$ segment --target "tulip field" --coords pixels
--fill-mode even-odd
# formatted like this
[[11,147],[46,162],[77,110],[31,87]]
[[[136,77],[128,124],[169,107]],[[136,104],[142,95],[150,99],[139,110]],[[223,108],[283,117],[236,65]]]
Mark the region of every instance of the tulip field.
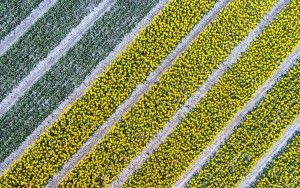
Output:
[[4,0],[0,5],[0,188],[29,187],[120,187],[136,188],[195,187],[258,187],[262,188],[279,187],[300,188],[300,14],[300,0],[16,0],[12,1]]
[[11,1],[9,0],[5,0],[1,2],[0,13],[1,21],[1,25],[0,38],[4,37],[26,17],[42,0],[37,0],[25,1],[19,0]]
[[300,169],[299,165],[300,161],[299,162],[300,157],[299,155],[300,141],[300,137],[299,133],[295,135],[288,145],[270,165],[262,175],[255,185],[254,187],[268,187],[272,185],[276,185],[284,187],[285,186],[291,187],[295,187],[299,186],[299,182],[300,180],[299,175]]

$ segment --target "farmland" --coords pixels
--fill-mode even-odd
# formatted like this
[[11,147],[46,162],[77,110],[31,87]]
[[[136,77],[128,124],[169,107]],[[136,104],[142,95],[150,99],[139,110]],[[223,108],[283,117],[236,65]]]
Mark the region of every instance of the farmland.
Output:
[[0,38],[4,37],[20,23],[33,9],[37,7],[40,2],[42,2],[42,0],[34,0],[29,2],[18,0],[12,2],[8,0],[4,0],[1,4],[0,16],[1,18],[1,25]]
[[[298,187],[300,177],[297,159],[300,152],[299,145],[300,89],[300,5],[298,0],[146,0],[86,0],[18,1],[0,3],[1,28],[0,41],[0,187],[193,187],[262,187],[283,186]],[[27,29],[21,32],[16,29],[27,19]],[[39,14],[35,20],[31,17],[35,12]],[[8,40],[10,34],[15,40]]]
[[[81,41],[62,58],[39,80],[32,86],[10,110],[1,117],[0,125],[1,129],[10,126],[2,132],[0,159],[2,160],[22,142],[49,114],[59,106],[60,102],[64,100],[70,95],[72,91],[82,83],[87,75],[96,67],[98,63],[106,57],[109,53],[120,41],[143,17],[157,1],[149,1],[143,5],[144,9],[138,7],[131,4],[117,4],[99,20],[95,24]],[[103,27],[107,24],[111,24],[111,27]],[[130,20],[133,16],[137,20]],[[124,6],[129,8],[124,9],[122,7]],[[21,133],[16,136],[16,132]],[[16,116],[19,118],[11,118]],[[11,140],[6,140],[11,137]],[[101,34],[99,36],[98,30]]]
[[298,132],[292,139],[286,148],[284,148],[278,156],[270,165],[262,175],[254,187],[266,187],[272,185],[286,186],[295,187],[300,184],[299,172],[300,170],[298,165],[300,161],[299,162],[300,136]]
[[250,169],[271,145],[273,143],[281,136],[283,131],[291,124],[299,114],[300,108],[298,90],[299,92],[300,83],[298,79],[300,66],[297,65],[286,75],[282,78],[266,96],[256,109],[249,114],[245,120],[218,151],[218,152],[196,177],[196,178],[191,181],[191,187],[196,187],[199,185],[222,185],[223,181],[232,183],[230,186],[234,186],[248,173]]

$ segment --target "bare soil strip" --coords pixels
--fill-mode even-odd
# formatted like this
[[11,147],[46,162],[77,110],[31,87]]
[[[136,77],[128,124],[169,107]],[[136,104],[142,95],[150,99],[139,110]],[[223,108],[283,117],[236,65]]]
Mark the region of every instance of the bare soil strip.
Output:
[[45,14],[57,1],[58,0],[44,0],[39,4],[37,8],[32,11],[19,25],[0,41],[0,56],[1,56],[18,40],[31,26],[35,24],[35,22]]
[[160,75],[172,65],[174,61],[188,46],[211,21],[215,18],[217,13],[231,0],[222,0],[216,4],[214,8],[204,16],[202,20],[187,34],[177,46],[162,62],[152,73],[147,77],[145,82],[137,86],[129,98],[125,100],[105,123],[97,130],[95,132],[71,158],[62,168],[59,172],[55,174],[51,180],[48,183],[46,187],[53,187],[57,186],[68,173],[73,170],[78,162],[89,153],[96,144],[105,136],[112,126],[120,120],[123,114],[127,112],[139,99],[142,96],[148,91],[149,87],[157,81]]
[[265,15],[263,19],[248,35],[238,46],[236,46],[226,61],[221,64],[207,79],[203,84],[186,102],[173,116],[169,122],[165,126],[148,144],[146,148],[137,156],[133,159],[129,165],[121,172],[119,176],[109,187],[121,187],[132,174],[142,166],[142,165],[147,159],[159,146],[172,132],[174,129],[185,117],[196,105],[206,94],[210,89],[213,86],[232,64],[234,64],[241,54],[247,49],[250,44],[275,17],[279,11],[276,9],[283,3],[277,4]]
[[184,173],[181,177],[174,185],[174,187],[184,187],[192,177],[200,171],[203,167],[217,151],[222,145],[225,142],[244,119],[257,105],[264,98],[267,93],[285,73],[289,70],[295,65],[297,57],[300,55],[300,46],[283,62],[275,73],[257,90],[252,99],[249,100],[244,106],[227,125],[216,137],[212,144],[205,148],[202,153],[194,162],[188,170],[188,171]]
[[288,142],[296,133],[296,132],[300,131],[300,118],[298,118],[293,124],[286,129],[282,136],[272,147],[256,164],[244,179],[238,186],[238,188],[243,188],[250,187],[259,177],[270,162],[276,157],[279,152],[285,148],[288,143]]
[[64,56],[67,52],[69,50],[79,41],[88,30],[95,22],[99,18],[108,10],[111,8],[114,2],[113,0],[105,0],[99,4],[90,14],[83,18],[79,25],[72,29],[70,33],[61,41],[59,45],[54,48],[48,55],[45,59],[41,60],[36,67],[32,70],[30,72],[3,100],[0,104],[0,117],[5,113],[17,102],[19,98],[23,96],[28,89],[49,70],[53,65],[57,63],[60,58]]
[[35,130],[32,134],[28,136],[24,142],[12,153],[0,164],[0,174],[12,164],[16,160],[21,156],[25,149],[31,147],[34,141],[39,138],[39,137],[45,130],[48,127],[56,120],[66,107],[79,97],[83,95],[84,91],[92,82],[97,76],[97,75],[102,73],[105,69],[111,63],[118,53],[125,49],[126,45],[131,42],[140,31],[143,28],[150,24],[155,15],[157,15],[162,8],[167,4],[168,0],[161,0],[136,26],[131,32],[123,38],[122,42],[116,46],[114,50],[102,61],[97,65],[85,79],[79,87],[75,88],[71,95],[65,100],[61,102],[57,109],[54,110]]

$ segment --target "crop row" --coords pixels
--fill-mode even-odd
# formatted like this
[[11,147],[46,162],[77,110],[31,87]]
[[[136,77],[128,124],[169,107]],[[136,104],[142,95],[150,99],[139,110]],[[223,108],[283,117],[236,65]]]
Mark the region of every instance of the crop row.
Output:
[[182,37],[184,37],[209,9],[214,5],[215,1],[213,0],[202,1],[194,0],[185,1],[181,0],[174,0],[169,3],[159,16],[155,17],[150,26],[143,29],[138,36],[112,63],[92,84],[82,97],[69,106],[57,121],[51,125],[49,129],[41,135],[31,148],[26,151],[22,157],[18,159],[0,179],[0,183],[4,183],[10,186],[14,186],[22,184],[37,186],[44,184],[78,149],[85,141],[114,111],[130,94],[137,84],[141,83],[145,80],[147,75],[157,67],[160,63],[171,51],[175,47]]
[[[21,142],[25,140],[28,135],[32,133],[45,118],[54,110],[59,106],[60,102],[65,100],[72,92],[77,87],[82,83],[85,78],[98,63],[106,57],[123,38],[149,11],[159,0],[151,0],[139,3],[124,1],[118,1],[104,16],[100,18],[81,40],[62,58],[38,81],[32,86],[16,104],[5,114],[0,119],[0,127],[1,131],[0,146],[0,161],[2,160],[20,145]],[[134,16],[134,20],[130,19]]]
[[40,60],[44,59],[51,50],[55,48],[66,35],[70,32],[72,28],[78,25],[82,19],[84,17],[91,12],[93,7],[99,5],[97,4],[103,0],[58,0],[53,7],[52,7],[22,36],[20,38],[4,55],[0,57],[0,101],[12,90],[14,86],[18,84],[24,77],[28,75],[31,70],[38,64]]
[[257,106],[255,110],[250,113],[243,122],[218,151],[215,156],[211,159],[199,173],[190,183],[190,187],[208,186],[235,187],[257,162],[270,147],[277,141],[288,126],[294,121],[296,117],[300,115],[300,97],[299,93],[300,83],[300,64],[298,61],[298,64],[290,70],[288,74],[283,77],[266,96],[264,100]]
[[212,87],[206,95],[175,129],[173,133],[158,148],[146,161],[143,165],[126,183],[124,187],[152,187],[156,186],[167,187],[172,185],[189,167],[192,163],[210,143],[214,140],[216,136],[226,125],[229,120],[233,118],[235,114],[252,96],[260,85],[264,83],[277,68],[283,60],[293,49],[300,40],[300,34],[298,28],[300,23],[296,19],[298,15],[299,7],[296,0],[285,8],[263,33],[251,44],[248,49],[232,67],[221,77],[216,85]]
[[253,187],[261,188],[268,187],[274,187],[275,184],[277,188],[278,187],[296,187],[300,185],[300,133],[298,132],[283,151],[275,158],[267,168],[260,178]]
[[[82,160],[73,172],[72,171],[60,186],[67,187],[87,185],[93,186],[106,185],[110,183],[130,161],[134,157],[145,147],[154,134],[162,128],[176,111],[187,99],[205,80],[218,65],[225,60],[232,50],[248,33],[260,20],[265,13],[273,5],[275,1],[266,1],[262,4],[261,1],[253,1],[251,8],[246,6],[246,0],[236,0],[225,7],[219,14],[214,21],[207,26],[188,48],[160,78],[140,100],[134,105],[130,111],[123,116],[121,121],[113,127],[111,131],[106,136],[86,158]],[[221,52],[216,56],[215,51]],[[243,25],[246,21],[248,25]]]
[[17,0],[13,1],[9,0],[3,0],[1,3],[0,12],[1,24],[0,37],[0,41],[10,32],[24,19],[25,19],[27,15],[29,15],[32,10],[37,7],[42,0],[35,0],[27,1]]

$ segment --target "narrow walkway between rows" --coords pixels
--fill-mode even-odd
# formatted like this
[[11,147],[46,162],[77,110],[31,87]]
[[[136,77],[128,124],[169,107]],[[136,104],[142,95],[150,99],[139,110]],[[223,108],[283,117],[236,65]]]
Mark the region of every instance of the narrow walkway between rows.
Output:
[[257,105],[265,96],[269,90],[273,87],[280,78],[295,65],[297,57],[300,55],[300,45],[280,66],[276,72],[257,90],[252,99],[247,102],[242,109],[237,112],[235,116],[227,125],[216,137],[212,144],[205,148],[202,153],[193,163],[186,173],[184,173],[180,179],[174,184],[174,187],[184,187],[193,176],[193,175],[197,174],[210,159],[230,136],[239,125],[244,119]]
[[111,8],[114,3],[114,0],[105,0],[99,4],[94,10],[81,21],[79,25],[72,29],[70,33],[61,41],[59,45],[54,48],[48,55],[45,59],[41,60],[36,67],[32,70],[30,72],[0,103],[0,117],[5,113],[17,102],[19,98],[23,96],[28,89],[33,86],[35,82],[43,76],[53,65],[57,63],[59,59],[65,55],[83,36],[94,23],[98,19],[107,11]]
[[140,31],[143,28],[150,24],[155,15],[157,15],[163,7],[167,4],[168,0],[161,0],[145,17],[141,20],[131,32],[124,37],[120,44],[117,45],[104,60],[98,63],[98,64],[85,79],[79,87],[75,88],[73,92],[63,101],[60,104],[35,130],[35,131],[30,134],[23,143],[0,164],[0,172],[6,169],[16,160],[21,156],[25,149],[31,146],[35,140],[39,138],[39,137],[45,130],[48,127],[56,120],[66,107],[76,99],[83,95],[84,91],[92,82],[96,77],[104,71],[106,67],[110,65],[113,60],[116,56],[118,54],[125,49],[126,45],[131,42]]
[[1,56],[18,40],[31,26],[35,24],[37,20],[43,16],[57,1],[58,0],[44,0],[39,4],[37,8],[32,11],[19,25],[6,36],[5,36],[3,40],[0,41],[0,56]]
[[149,87],[157,81],[160,75],[172,65],[174,61],[188,46],[209,23],[215,18],[217,14],[225,5],[232,0],[222,0],[215,5],[203,18],[182,40],[177,46],[162,62],[154,71],[150,73],[145,82],[137,86],[133,92],[128,99],[124,101],[112,115],[85,143],[78,151],[77,153],[73,155],[69,161],[65,164],[59,172],[55,174],[49,182],[46,187],[53,187],[57,186],[62,179],[71,171],[75,168],[76,164],[91,151],[94,146],[105,136],[112,126],[120,120],[123,114],[127,112],[139,99],[142,96],[148,91]]
[[289,141],[296,133],[300,131],[300,118],[297,118],[294,123],[287,128],[280,139],[276,142],[268,152],[257,162],[250,172],[238,186],[238,188],[243,188],[250,187],[259,177],[267,166],[276,156],[279,152],[285,148]]

